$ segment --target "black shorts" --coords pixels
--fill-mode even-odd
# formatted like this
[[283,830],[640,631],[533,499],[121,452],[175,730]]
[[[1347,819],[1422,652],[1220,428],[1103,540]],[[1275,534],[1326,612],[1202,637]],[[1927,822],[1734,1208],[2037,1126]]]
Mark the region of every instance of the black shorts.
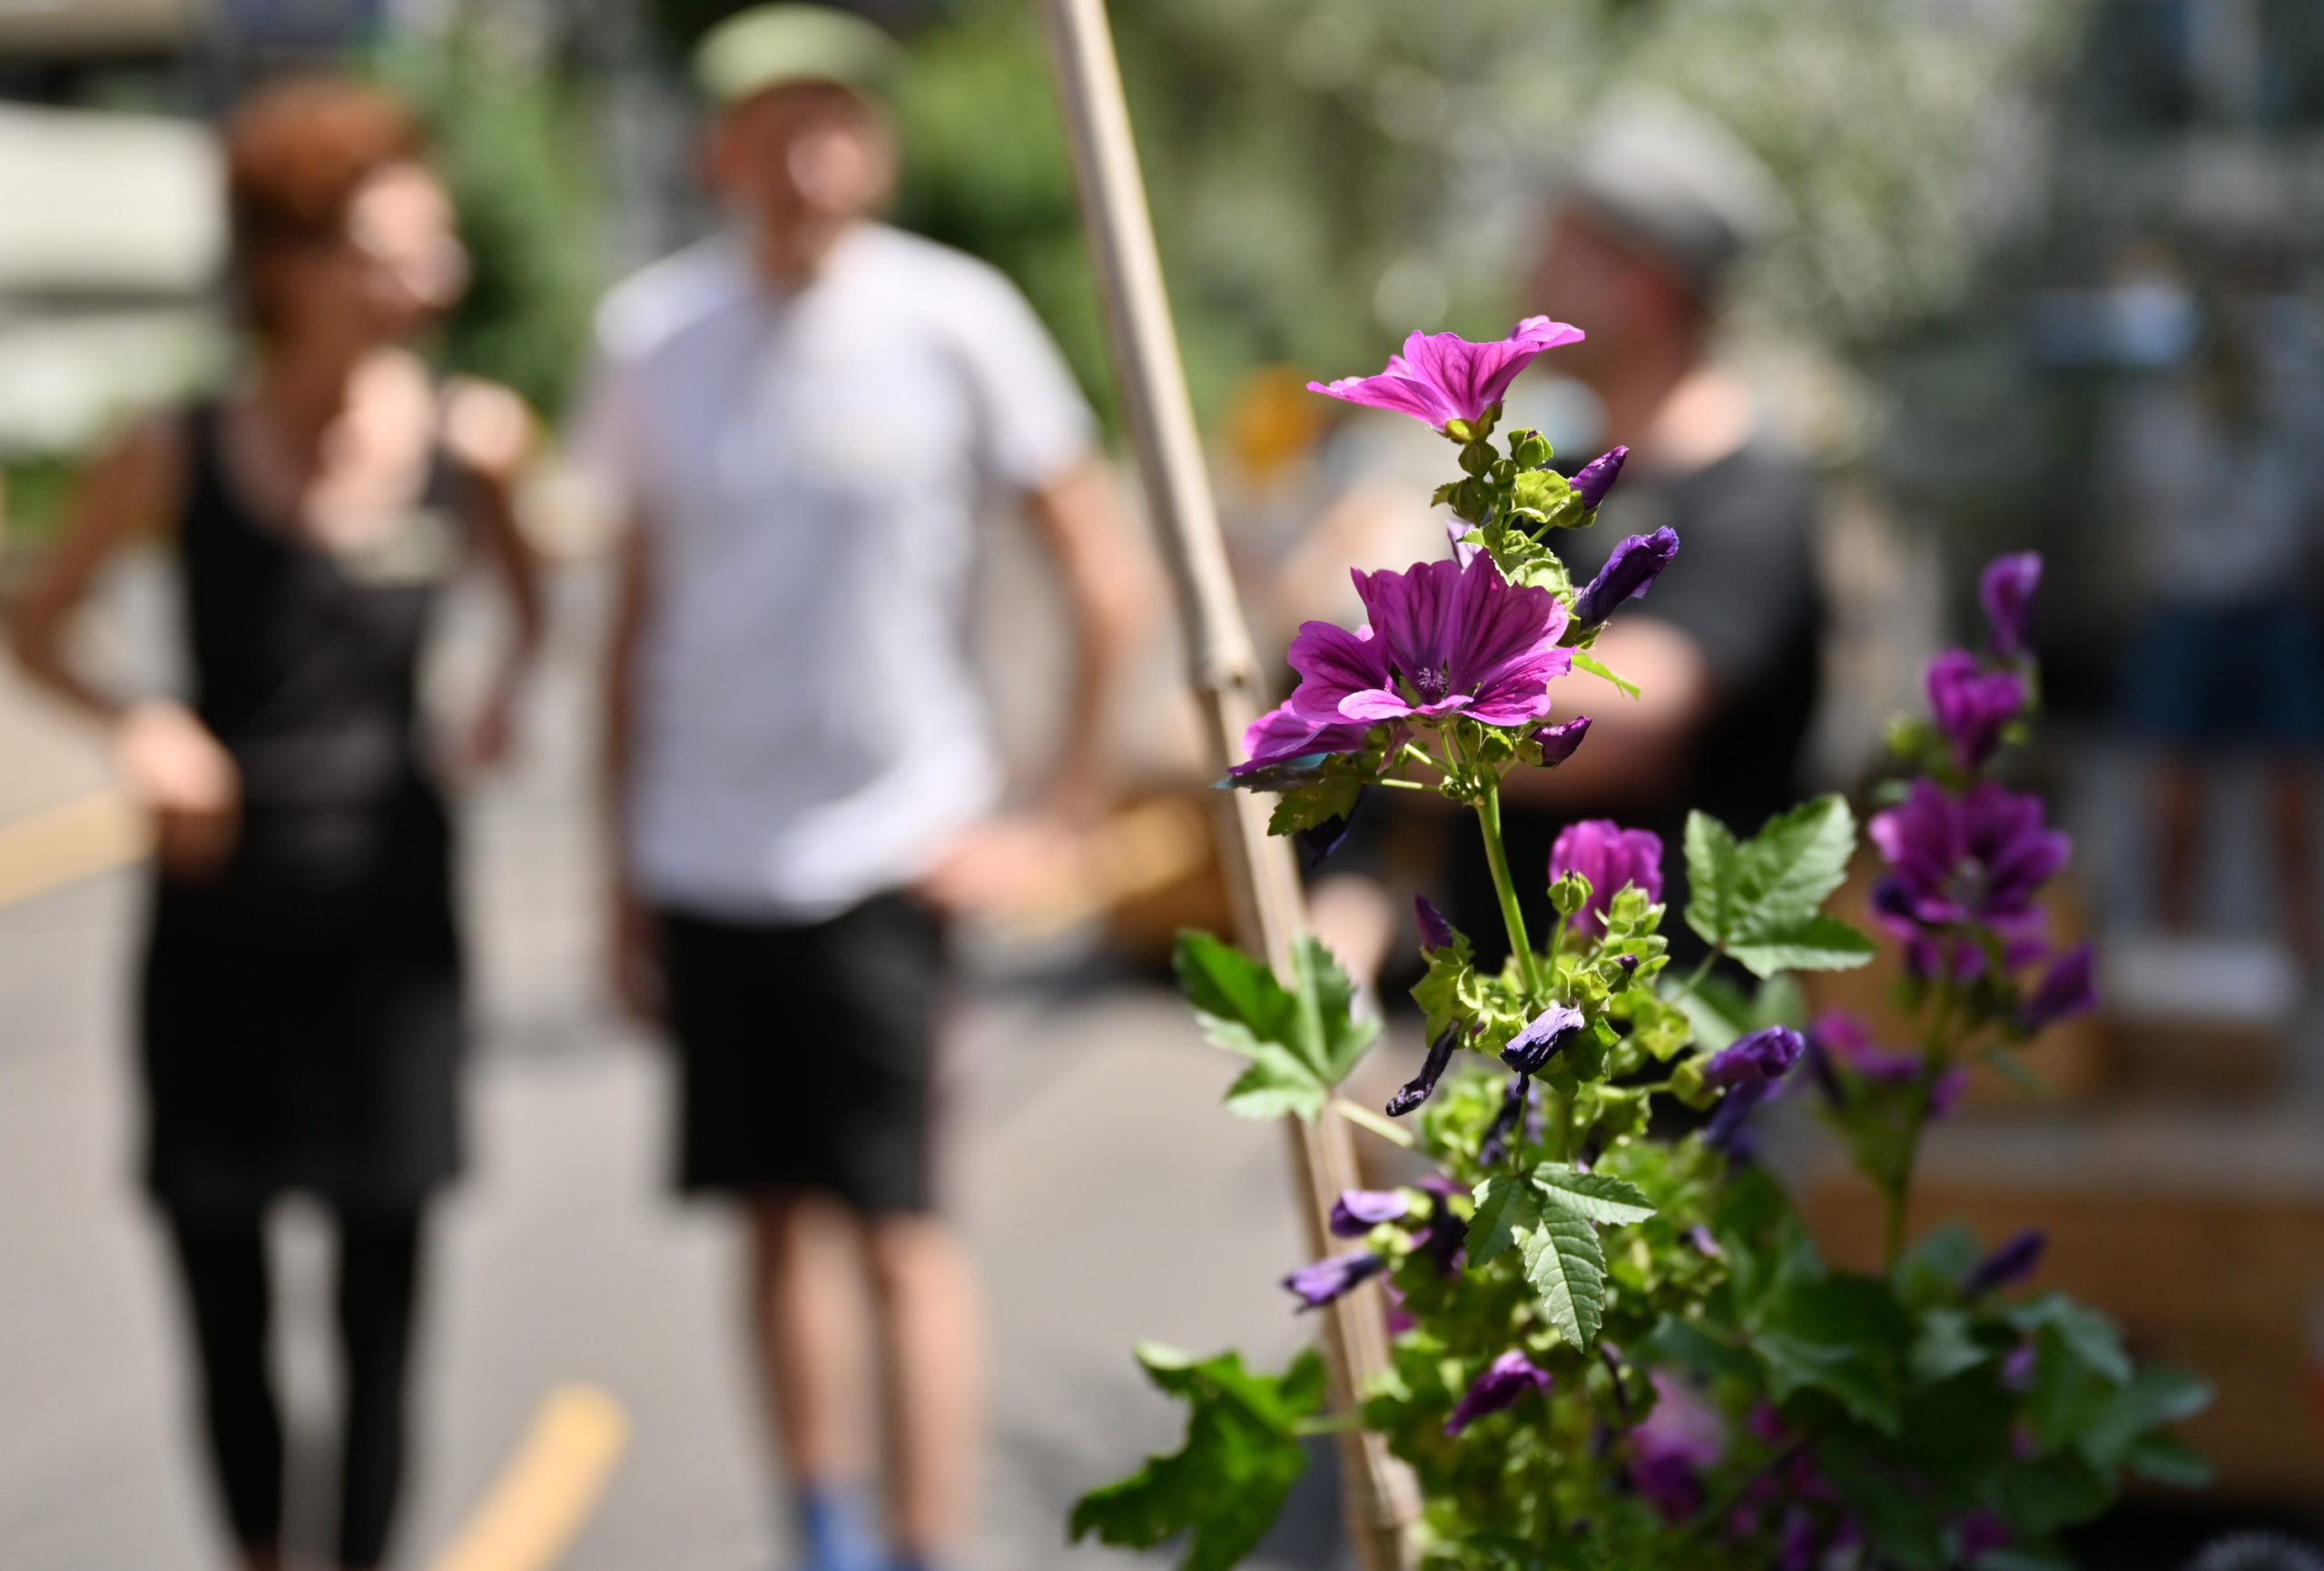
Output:
[[825,922],[806,925],[741,924],[673,912],[661,916],[670,1023],[682,1057],[680,1183],[685,1191],[750,1194],[793,1189],[828,1191],[866,1215],[929,1210],[929,1122],[932,1016],[946,970],[943,926],[934,913],[901,894],[876,896]]

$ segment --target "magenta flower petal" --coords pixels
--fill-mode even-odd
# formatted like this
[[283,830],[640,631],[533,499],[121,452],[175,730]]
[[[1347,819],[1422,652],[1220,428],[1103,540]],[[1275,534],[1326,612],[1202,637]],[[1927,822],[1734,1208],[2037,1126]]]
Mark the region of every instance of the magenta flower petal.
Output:
[[2093,979],[2093,952],[2086,942],[2056,959],[2031,996],[2019,1007],[2018,1028],[2029,1036],[2059,1021],[2083,1013],[2095,1007],[2098,1001]]
[[1590,938],[1603,934],[1605,913],[1623,886],[1635,884],[1651,901],[1659,901],[1663,887],[1661,870],[1663,845],[1659,836],[1648,830],[1624,829],[1610,819],[1582,820],[1566,826],[1554,842],[1547,871],[1551,883],[1570,873],[1578,872],[1591,884],[1590,901],[1570,919],[1573,929]]
[[2064,865],[2071,850],[2070,837],[2044,826],[2042,800],[1984,780],[1958,797],[1924,777],[1915,781],[1905,802],[1873,816],[1866,835],[1893,871],[1875,891],[1874,910],[1883,925],[1909,937],[1926,927],[1975,923],[2003,930],[2014,939],[2030,937],[2040,916],[2034,901],[2041,886]]
[[1626,446],[1616,446],[1581,468],[1570,483],[1572,490],[1588,509],[1596,509],[1612,488],[1626,459],[1629,450]]
[[1386,651],[1367,627],[1352,631],[1324,621],[1304,622],[1286,652],[1286,659],[1302,678],[1289,703],[1299,713],[1323,721],[1338,720],[1340,700],[1354,693],[1384,687],[1391,680]]
[[1337,1197],[1329,1213],[1329,1231],[1340,1238],[1360,1238],[1376,1225],[1405,1216],[1411,1206],[1408,1197],[1399,1191],[1346,1190]]
[[1935,656],[1925,671],[1925,683],[1932,714],[1952,745],[1955,756],[1964,769],[1974,769],[1983,765],[1999,745],[2003,729],[2024,707],[2026,695],[2024,680],[2012,671],[1980,672],[1976,657],[1957,648]]
[[1474,421],[1502,399],[1513,380],[1542,351],[1582,340],[1582,330],[1540,316],[1522,320],[1507,339],[1475,344],[1454,334],[1413,332],[1380,374],[1307,384],[1310,390],[1354,403],[1413,416],[1440,429],[1454,419]]

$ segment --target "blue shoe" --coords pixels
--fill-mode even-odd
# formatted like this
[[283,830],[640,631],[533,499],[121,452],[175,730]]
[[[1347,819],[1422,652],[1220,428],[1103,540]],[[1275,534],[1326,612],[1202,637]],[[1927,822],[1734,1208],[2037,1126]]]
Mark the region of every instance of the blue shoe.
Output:
[[818,1489],[801,1493],[794,1500],[794,1527],[801,1548],[800,1571],[886,1571],[885,1550],[873,1528],[860,1491],[846,1489]]

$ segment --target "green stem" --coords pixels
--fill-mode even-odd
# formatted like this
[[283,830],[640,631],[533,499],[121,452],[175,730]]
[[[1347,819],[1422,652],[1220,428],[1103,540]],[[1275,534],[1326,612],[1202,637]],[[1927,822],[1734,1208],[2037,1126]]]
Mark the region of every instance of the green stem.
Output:
[[1332,1104],[1340,1116],[1380,1137],[1405,1149],[1414,1149],[1417,1143],[1412,1132],[1384,1117],[1344,1097],[1334,1096]]
[[1512,952],[1519,957],[1521,974],[1530,1001],[1539,1005],[1547,1002],[1546,992],[1539,973],[1538,962],[1526,934],[1524,921],[1507,860],[1503,840],[1497,781],[1487,779],[1475,804],[1481,825],[1489,865]]
[[1709,974],[1722,951],[1714,947],[1705,954],[1677,991],[1669,996],[1668,1002],[1674,1004],[1681,1003],[1693,993]]

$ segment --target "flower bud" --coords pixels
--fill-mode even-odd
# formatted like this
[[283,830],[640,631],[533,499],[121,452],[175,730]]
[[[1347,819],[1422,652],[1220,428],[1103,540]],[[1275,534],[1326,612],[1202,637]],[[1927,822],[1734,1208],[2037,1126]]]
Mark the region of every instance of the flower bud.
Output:
[[2038,553],[2025,552],[1997,558],[1985,568],[1979,580],[1979,599],[1992,628],[1994,650],[2005,658],[2015,658],[2033,652],[2032,601],[2042,577],[2042,560]]
[[1574,622],[1585,629],[1600,626],[1622,602],[1643,595],[1678,553],[1680,538],[1667,524],[1647,536],[1630,536],[1619,544],[1597,576],[1575,600],[1572,610]]
[[1458,1022],[1445,1028],[1430,1046],[1420,1072],[1391,1097],[1384,1109],[1390,1117],[1403,1116],[1422,1105],[1433,1092],[1448,1066],[1462,1028]]
[[1336,1198],[1329,1214],[1328,1226],[1334,1236],[1344,1238],[1360,1238],[1375,1226],[1404,1216],[1410,1209],[1410,1200],[1399,1191],[1346,1190]]
[[1543,726],[1534,732],[1531,739],[1541,746],[1542,766],[1554,766],[1571,757],[1581,745],[1591,723],[1590,717],[1584,715],[1554,726]]
[[1528,1392],[1550,1390],[1553,1377],[1534,1366],[1522,1352],[1513,1350],[1499,1356],[1470,1386],[1445,1423],[1444,1434],[1454,1437],[1481,1418],[1509,1409]]
[[1520,1075],[1530,1076],[1540,1072],[1556,1054],[1571,1042],[1585,1023],[1581,1011],[1562,1005],[1550,1007],[1533,1019],[1510,1041],[1501,1052],[1502,1061]]
[[1805,1050],[1806,1041],[1798,1032],[1779,1024],[1744,1036],[1711,1056],[1703,1068],[1703,1083],[1715,1088],[1728,1088],[1749,1082],[1777,1080],[1792,1067]]
[[1577,472],[1571,482],[1571,489],[1586,508],[1595,510],[1611,489],[1627,458],[1627,446],[1617,446],[1592,460]]
[[1423,894],[1415,894],[1414,899],[1415,916],[1423,950],[1438,950],[1451,947],[1455,942],[1457,934],[1441,911]]
[[1288,1274],[1281,1280],[1284,1287],[1302,1300],[1299,1313],[1328,1305],[1385,1269],[1384,1258],[1368,1250],[1326,1258]]

